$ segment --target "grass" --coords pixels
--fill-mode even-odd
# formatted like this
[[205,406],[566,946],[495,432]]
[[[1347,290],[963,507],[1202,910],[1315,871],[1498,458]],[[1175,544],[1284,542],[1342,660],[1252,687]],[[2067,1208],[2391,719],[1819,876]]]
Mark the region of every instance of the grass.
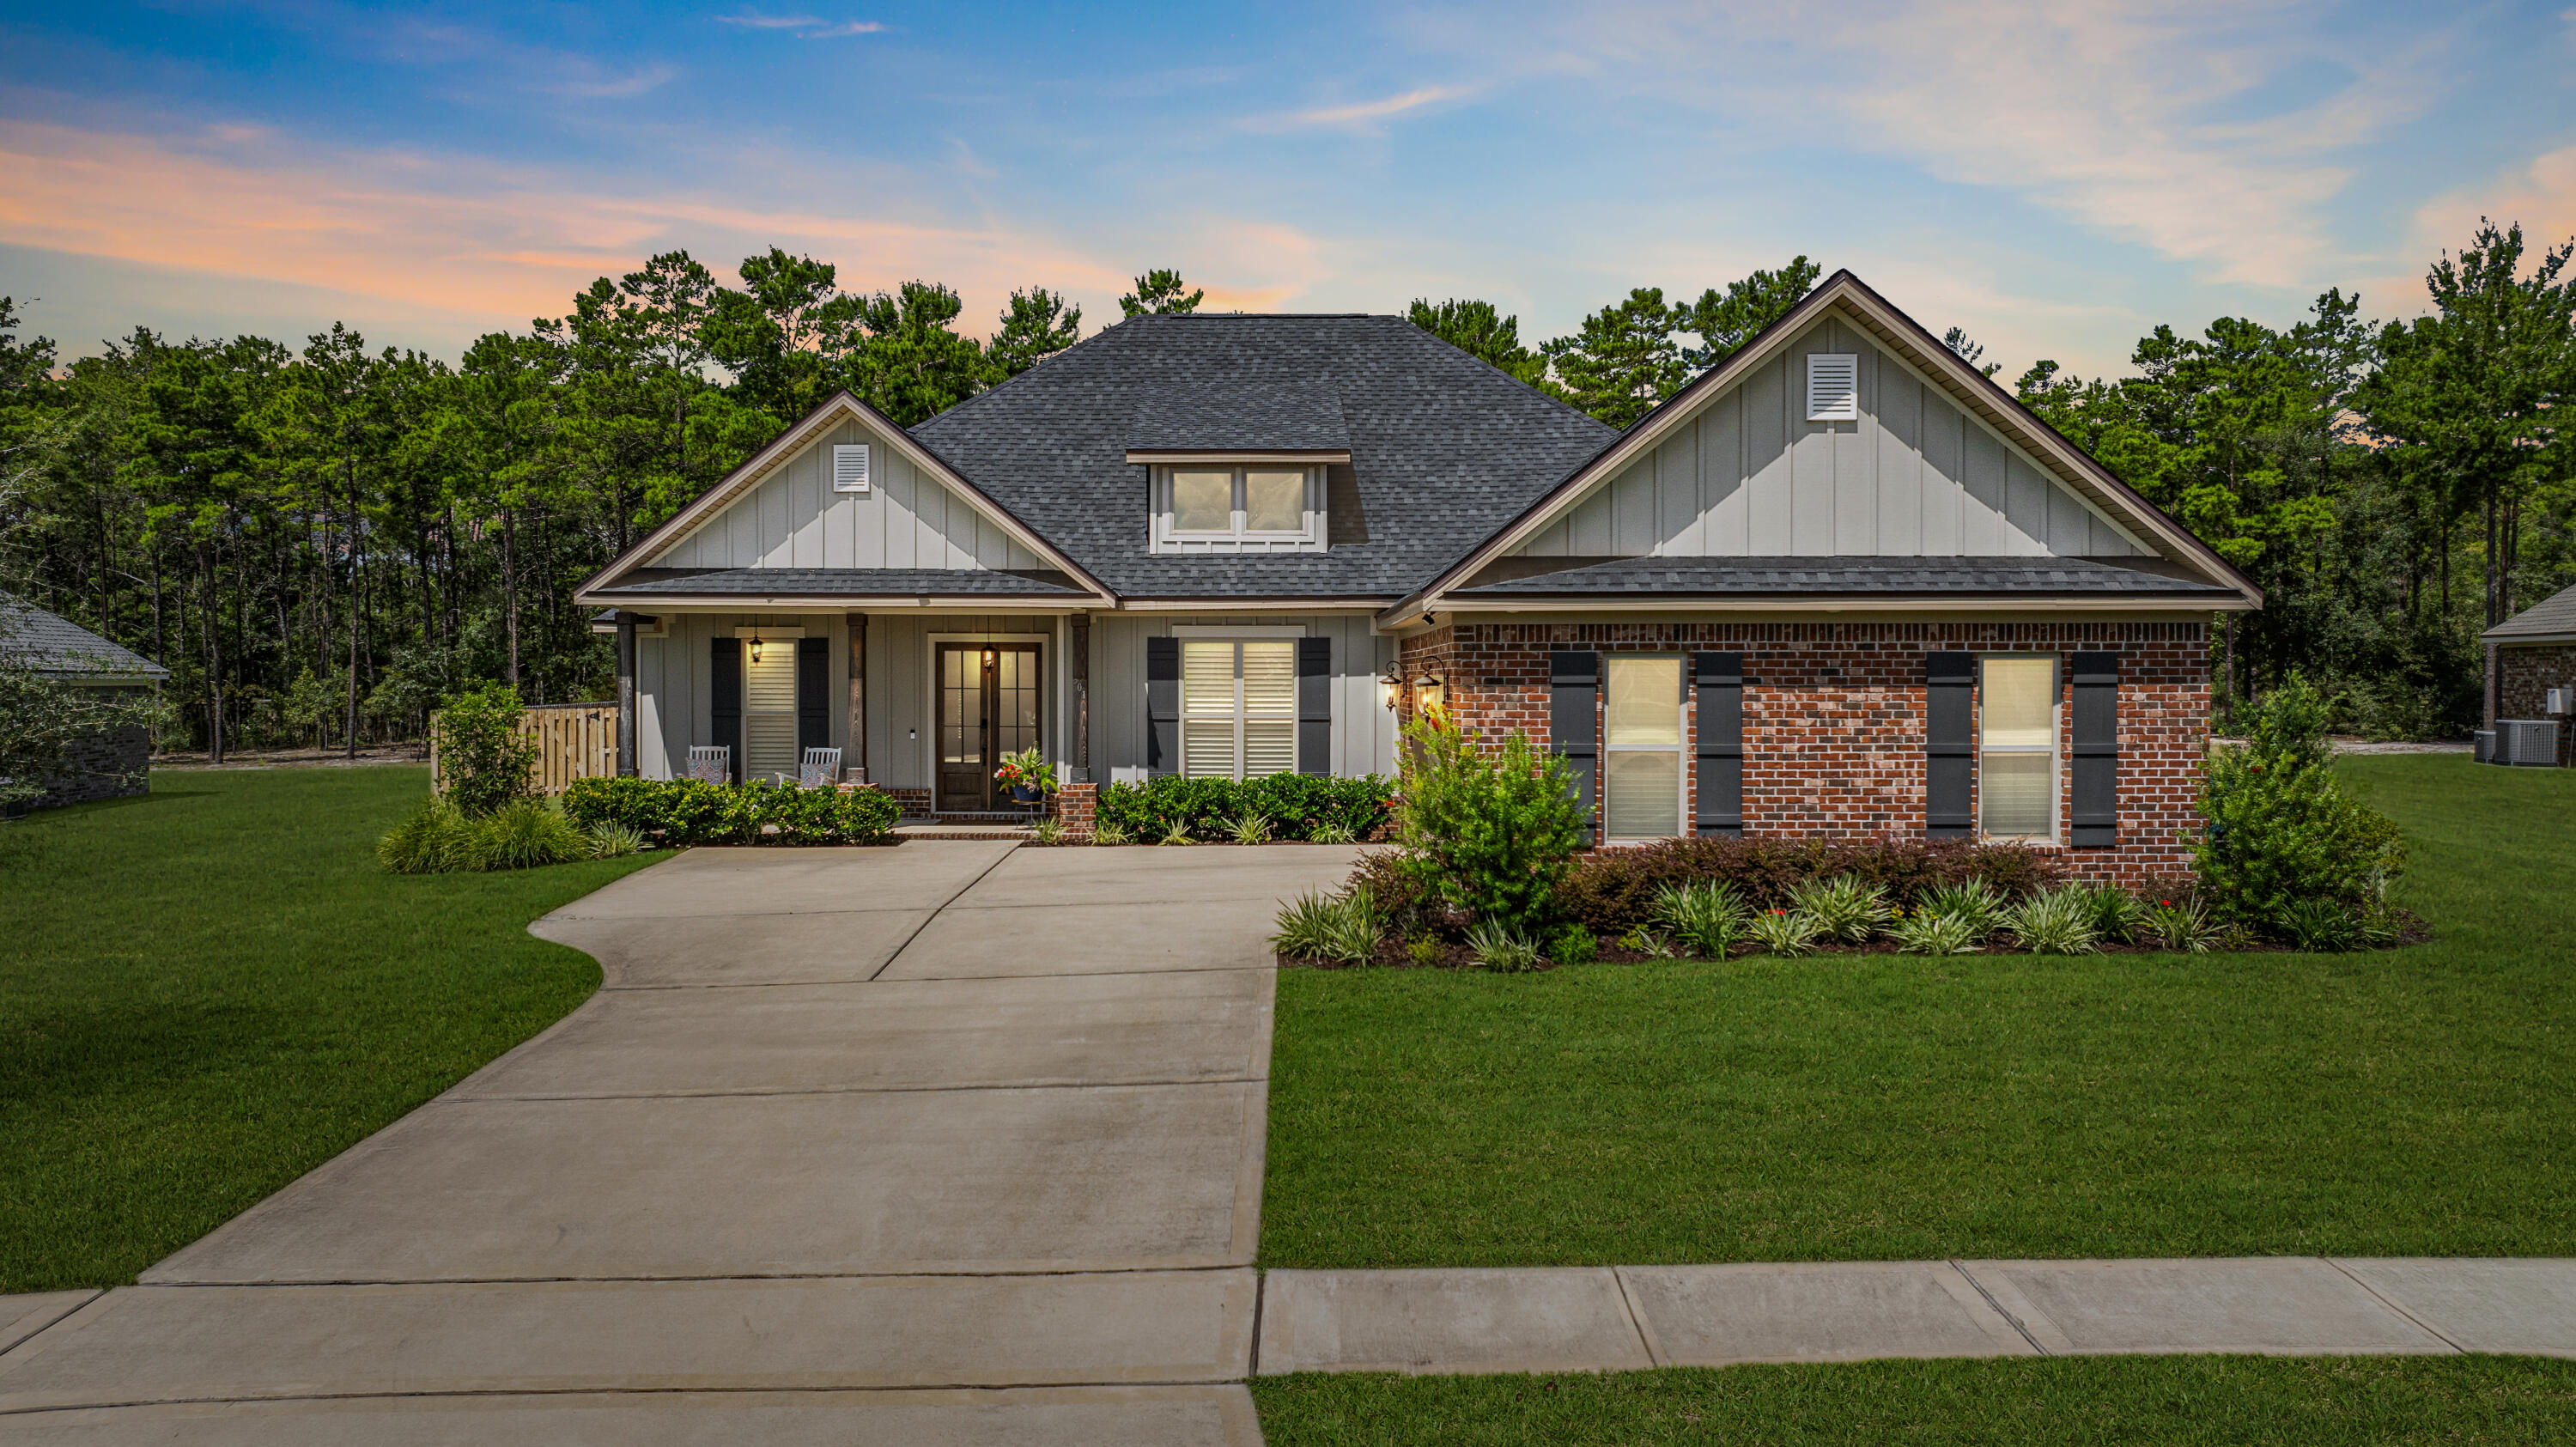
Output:
[[117,1284],[409,1110],[563,1015],[593,991],[601,977],[586,955],[526,935],[526,922],[652,860],[649,856],[488,875],[390,876],[377,869],[371,845],[428,787],[424,768],[368,768],[158,774],[148,797],[48,812],[0,827],[0,1293]]
[[2560,1444],[2576,1439],[2576,1361],[2497,1357],[2272,1358],[2197,1356],[1918,1361],[1668,1370],[1588,1376],[1403,1377],[1371,1374],[1258,1378],[1251,1385],[1270,1447],[1351,1447],[1438,1442],[1447,1447],[1716,1444],[1732,1447],[1980,1443],[2261,1444]]
[[2399,895],[2437,930],[2432,945],[2369,954],[1926,958],[1871,956],[1587,966],[1519,977],[1431,970],[1286,971],[1280,975],[1261,1256],[1273,1268],[2240,1254],[2576,1254],[2576,773],[2484,769],[2459,756],[2381,756],[2346,761],[2356,787],[2409,830],[2414,866]]

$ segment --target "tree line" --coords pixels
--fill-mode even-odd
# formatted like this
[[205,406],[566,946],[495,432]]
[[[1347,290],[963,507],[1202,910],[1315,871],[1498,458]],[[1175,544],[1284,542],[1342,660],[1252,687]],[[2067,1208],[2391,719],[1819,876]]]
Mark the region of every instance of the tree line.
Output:
[[[987,335],[968,335],[955,291],[918,280],[881,294],[843,291],[831,264],[774,250],[742,261],[733,287],[682,251],[583,289],[563,316],[482,336],[454,360],[368,344],[343,324],[292,347],[258,336],[177,341],[143,328],[66,365],[48,338],[22,338],[15,302],[0,297],[0,584],[169,666],[162,732],[171,742],[210,749],[415,737],[437,702],[487,678],[509,682],[533,703],[605,697],[614,663],[571,589],[813,407],[844,387],[909,426],[1025,371],[1081,339],[1081,310],[1044,286],[1013,292]],[[2490,227],[2430,270],[2430,315],[2374,325],[2338,290],[2287,331],[2224,317],[2190,338],[2164,326],[2138,344],[2129,377],[2081,379],[2044,360],[2018,378],[2021,399],[2257,578],[2270,604],[2226,634],[2213,668],[2239,691],[2301,669],[2336,683],[2362,727],[2423,734],[2464,726],[2477,696],[2477,629],[2568,581],[2569,457],[2548,418],[2576,383],[2567,247],[2527,258],[2519,229]],[[1585,317],[1573,334],[1524,345],[1514,317],[1479,299],[1415,300],[1412,321],[1527,383],[1622,428],[1738,349],[1814,286],[1821,268],[1804,257],[1683,300],[1643,287]],[[1194,311],[1206,297],[1171,270],[1151,270],[1119,301],[1123,315]],[[1948,344],[1992,376],[1979,347],[1953,327]]]

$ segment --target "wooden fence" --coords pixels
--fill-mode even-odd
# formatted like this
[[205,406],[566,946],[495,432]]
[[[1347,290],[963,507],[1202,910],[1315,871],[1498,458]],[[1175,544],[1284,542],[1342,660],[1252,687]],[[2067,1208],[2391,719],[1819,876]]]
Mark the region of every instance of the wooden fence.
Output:
[[[541,794],[561,795],[574,778],[616,775],[618,709],[613,702],[526,706],[519,729],[520,737],[534,741],[538,751],[531,778]],[[432,718],[432,752],[433,788],[443,783],[435,746],[436,720]]]

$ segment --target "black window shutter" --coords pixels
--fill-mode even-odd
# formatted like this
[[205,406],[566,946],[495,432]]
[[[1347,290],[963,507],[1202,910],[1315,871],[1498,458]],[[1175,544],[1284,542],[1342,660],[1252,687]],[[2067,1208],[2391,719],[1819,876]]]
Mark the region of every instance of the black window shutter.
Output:
[[1146,760],[1152,775],[1176,773],[1180,762],[1179,733],[1180,639],[1168,637],[1149,637],[1146,641],[1147,711],[1148,730]]
[[1964,652],[1934,652],[1926,656],[1926,835],[1933,838],[1968,838],[1974,831],[1973,771],[1974,755],[1973,701],[1976,682],[1975,655]]
[[1298,640],[1296,654],[1297,704],[1296,767],[1299,774],[1322,775],[1330,774],[1331,726],[1331,639],[1327,637],[1306,637]]
[[711,640],[710,709],[713,744],[728,747],[730,779],[739,784],[743,775],[742,705],[743,701],[742,644],[739,638],[719,637]]
[[1742,836],[1742,797],[1742,654],[1738,652],[1702,652],[1693,656],[1697,694],[1697,801],[1696,832],[1701,835]]
[[2071,846],[2081,848],[2109,848],[2117,845],[2117,789],[2118,755],[2117,705],[2119,657],[2111,652],[2077,652],[2072,657]]
[[1566,758],[1572,777],[1569,782],[1586,820],[1580,842],[1587,847],[1594,843],[1593,825],[1598,759],[1598,695],[1600,671],[1599,655],[1594,652],[1551,652],[1550,657],[1551,697],[1551,749]]
[[797,689],[798,743],[800,751],[828,747],[828,701],[830,690],[830,639],[821,635],[799,638],[797,646]]

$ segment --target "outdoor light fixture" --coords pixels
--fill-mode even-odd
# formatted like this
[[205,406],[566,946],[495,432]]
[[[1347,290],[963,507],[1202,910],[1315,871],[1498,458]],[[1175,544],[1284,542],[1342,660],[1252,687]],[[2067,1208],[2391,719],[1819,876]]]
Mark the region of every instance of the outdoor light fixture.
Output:
[[1392,667],[1379,679],[1381,685],[1383,706],[1391,710],[1400,706],[1405,685],[1400,671]]
[[755,665],[761,663],[764,640],[755,633],[749,641],[749,661]]
[[1445,676],[1425,671],[1413,680],[1418,705],[1425,711],[1434,711],[1441,708],[1445,700]]

